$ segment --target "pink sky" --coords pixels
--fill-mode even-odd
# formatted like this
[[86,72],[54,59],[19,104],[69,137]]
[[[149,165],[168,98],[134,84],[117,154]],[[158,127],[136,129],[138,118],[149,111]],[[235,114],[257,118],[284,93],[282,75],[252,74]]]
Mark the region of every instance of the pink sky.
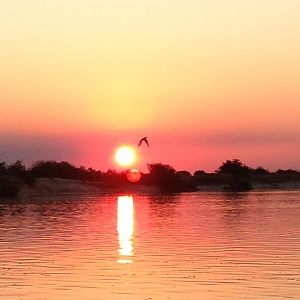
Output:
[[0,16],[1,39],[0,64],[0,101],[1,107],[0,130],[0,158],[10,162],[22,158],[27,164],[40,159],[67,160],[77,165],[92,166],[103,170],[116,167],[112,159],[113,152],[119,145],[128,143],[136,145],[141,136],[148,136],[152,147],[139,149],[139,168],[145,169],[146,163],[155,162],[169,163],[178,169],[214,171],[225,159],[237,158],[254,167],[262,165],[272,170],[280,168],[291,168],[300,169],[300,84],[300,2],[296,0],[278,1],[271,0],[259,1],[230,0],[226,1],[163,1],[111,0],[63,1],[11,0],[1,5]]

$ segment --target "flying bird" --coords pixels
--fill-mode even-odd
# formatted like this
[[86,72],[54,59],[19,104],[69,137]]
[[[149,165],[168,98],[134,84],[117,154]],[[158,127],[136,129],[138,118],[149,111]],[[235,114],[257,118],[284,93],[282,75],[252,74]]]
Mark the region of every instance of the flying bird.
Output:
[[145,143],[149,148],[149,143],[147,139],[147,137],[142,137],[144,138],[140,139],[138,146],[139,148],[141,146],[142,142],[146,142]]

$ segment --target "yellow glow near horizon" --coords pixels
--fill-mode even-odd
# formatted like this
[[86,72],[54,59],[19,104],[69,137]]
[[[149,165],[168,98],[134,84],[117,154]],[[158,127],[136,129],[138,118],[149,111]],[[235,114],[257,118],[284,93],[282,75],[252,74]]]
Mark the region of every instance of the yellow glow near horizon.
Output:
[[[2,42],[0,55],[1,83],[1,107],[5,112],[0,120],[0,127],[8,128],[12,131],[45,132],[110,129],[160,128],[165,125],[172,130],[177,127],[192,131],[201,111],[201,122],[207,127],[219,129],[224,123],[230,129],[234,129],[237,123],[245,128],[252,127],[260,128],[266,126],[275,132],[284,123],[286,127],[299,129],[299,80],[300,23],[299,19],[300,1],[295,0],[277,1],[242,1],[238,0],[222,1],[167,1],[105,0],[71,1],[54,1],[46,0],[41,3],[34,0],[23,1],[11,0],[1,4],[0,21]],[[239,114],[235,113],[234,107],[239,107]]]
[[133,255],[133,243],[134,221],[134,211],[133,200],[132,196],[118,196],[118,213],[117,226],[119,246],[118,252],[121,257],[118,261],[120,263],[130,263],[133,261],[125,257]]
[[121,146],[117,151],[115,155],[115,159],[117,163],[123,166],[128,166],[132,164],[136,159],[136,154],[132,147],[128,146]]

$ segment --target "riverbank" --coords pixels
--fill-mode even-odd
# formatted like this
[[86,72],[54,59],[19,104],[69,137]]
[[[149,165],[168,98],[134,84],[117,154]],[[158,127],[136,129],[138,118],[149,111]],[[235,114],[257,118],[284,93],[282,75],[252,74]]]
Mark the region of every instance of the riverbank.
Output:
[[[37,178],[33,187],[25,185],[21,188],[18,197],[26,197],[36,195],[74,194],[86,194],[121,193],[160,193],[161,191],[159,187],[154,185],[136,184],[129,184],[112,188],[98,182],[93,182],[69,179],[51,178]],[[251,190],[300,190],[300,181],[296,182],[265,183],[251,183],[252,187]],[[221,184],[213,184],[209,185],[201,185],[196,187],[194,191],[217,192],[231,191],[229,190],[227,185]]]
[[53,178],[35,178],[34,182],[30,184],[27,184],[13,177],[8,177],[1,187],[3,193],[0,197],[5,198],[25,198],[33,196],[72,194],[89,194],[126,193],[151,194],[178,192],[193,192],[197,191],[210,192],[241,192],[261,190],[300,190],[300,181],[296,180],[292,181],[275,181],[257,180],[239,181],[236,185],[236,181],[224,180],[217,182],[202,183],[194,186],[190,189],[186,189],[171,191],[173,190],[165,191],[160,185],[140,183],[124,183],[114,186],[103,183],[99,181],[88,181],[71,179]]
[[117,193],[121,192],[130,193],[134,192],[141,193],[159,193],[159,189],[157,187],[138,184],[139,185],[131,184],[125,185],[121,187],[110,187],[100,182],[94,182],[78,180],[69,179],[53,178],[37,178],[33,186],[26,185],[22,186],[19,192],[18,197],[23,198],[23,197],[44,195],[67,194],[98,194]]
[[[250,189],[251,191],[270,190],[280,190],[284,191],[289,190],[300,190],[300,182],[282,182],[280,183],[252,183],[252,188]],[[215,184],[217,185],[202,185],[197,187],[197,191],[212,192],[223,192],[228,190],[228,186],[226,185],[219,185]]]
[[147,164],[149,173],[141,173],[135,171],[139,177],[132,178],[130,169],[119,172],[115,170],[108,170],[104,172],[92,168],[76,167],[67,162],[43,161],[35,163],[31,168],[27,168],[19,161],[11,165],[0,163],[0,197],[5,198],[14,198],[25,195],[63,194],[102,193],[134,193],[174,193],[199,191],[242,192],[253,190],[272,190],[276,189],[283,190],[295,190],[300,189],[300,171],[290,169],[271,172],[261,167],[256,168],[252,168],[245,165],[238,159],[234,159],[225,161],[214,173],[209,173],[199,170],[192,173],[184,170],[178,171],[168,164],[158,163]]

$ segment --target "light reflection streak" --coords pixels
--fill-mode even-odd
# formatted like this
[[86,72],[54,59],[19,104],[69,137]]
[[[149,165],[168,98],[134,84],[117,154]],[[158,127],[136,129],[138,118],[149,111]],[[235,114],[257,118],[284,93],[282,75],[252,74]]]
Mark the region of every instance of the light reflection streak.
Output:
[[120,256],[118,260],[119,263],[132,263],[132,259],[128,259],[128,256],[133,256],[133,243],[134,221],[134,211],[133,200],[132,196],[118,196],[118,213],[117,226],[119,246],[118,252]]

